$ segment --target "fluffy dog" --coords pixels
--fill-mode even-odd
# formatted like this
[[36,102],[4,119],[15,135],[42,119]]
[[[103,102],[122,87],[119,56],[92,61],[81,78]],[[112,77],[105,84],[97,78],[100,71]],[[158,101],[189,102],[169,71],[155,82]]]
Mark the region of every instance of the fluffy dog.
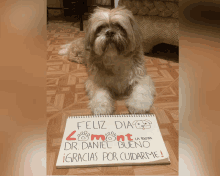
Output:
[[[114,9],[96,8],[88,21],[88,26],[84,43],[85,45],[85,49],[88,49],[88,57],[85,57],[85,62],[87,65],[89,75],[88,79],[85,83],[86,90],[90,99],[89,106],[94,114],[114,114],[114,99],[126,98],[126,105],[130,113],[137,114],[147,113],[150,109],[153,103],[155,90],[153,81],[146,72],[144,62],[144,57],[142,45],[142,38],[140,30],[131,12],[123,7],[119,7]],[[59,54],[67,53],[70,49],[71,43],[63,51]]]

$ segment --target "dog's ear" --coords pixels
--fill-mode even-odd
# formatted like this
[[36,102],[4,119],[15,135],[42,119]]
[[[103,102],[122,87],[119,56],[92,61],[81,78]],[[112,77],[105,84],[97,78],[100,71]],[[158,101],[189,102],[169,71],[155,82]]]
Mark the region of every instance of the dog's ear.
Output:
[[91,48],[91,36],[92,38],[91,34],[92,36],[91,31],[91,22],[89,19],[88,24],[88,25],[85,31],[85,44],[84,42],[85,48],[86,50],[90,50]]
[[95,37],[95,32],[97,27],[96,22],[97,24],[97,16],[99,16],[102,12],[107,11],[108,13],[109,9],[98,7],[96,7],[93,12],[94,13],[90,14],[88,21],[88,23],[87,27],[85,31],[86,35],[85,36],[85,49],[87,49],[88,50],[92,48]]
[[[85,49],[89,50],[90,49],[92,48],[93,43],[92,43],[94,39],[94,34],[95,30],[94,25],[95,22],[94,22],[96,19],[95,13],[94,13],[90,14],[90,15],[88,19],[88,23],[87,27],[85,31],[86,35],[85,33]],[[97,8],[93,11],[96,12],[100,9],[98,8]]]
[[138,122],[137,121],[138,120],[133,121],[132,125],[134,125]]
[[147,120],[143,120],[150,124],[152,124],[152,122],[151,121],[146,119]]
[[133,35],[134,39],[133,43],[134,41],[135,46],[132,47],[132,51],[133,50],[136,48],[140,47],[143,41],[143,38],[142,33],[139,27],[139,26],[136,21],[134,16],[132,14],[130,17],[129,15],[131,25],[133,30]]

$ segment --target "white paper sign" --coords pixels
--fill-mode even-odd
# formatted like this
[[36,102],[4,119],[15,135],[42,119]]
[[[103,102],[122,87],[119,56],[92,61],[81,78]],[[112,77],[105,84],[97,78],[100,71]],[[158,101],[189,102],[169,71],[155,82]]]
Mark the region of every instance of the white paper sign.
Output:
[[127,165],[156,164],[161,164],[170,163],[169,156],[159,129],[155,115],[113,115],[111,116],[89,116],[69,117],[67,120],[65,130],[62,141],[56,165],[58,167],[87,167],[92,166]]

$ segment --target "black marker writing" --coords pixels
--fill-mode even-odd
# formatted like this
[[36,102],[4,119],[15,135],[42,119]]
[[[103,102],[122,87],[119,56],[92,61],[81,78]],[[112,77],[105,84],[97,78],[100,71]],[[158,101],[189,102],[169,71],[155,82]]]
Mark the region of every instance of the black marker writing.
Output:
[[114,160],[118,160],[117,155],[117,153],[115,152],[110,152],[106,153],[108,152],[103,152],[103,161],[105,160],[112,161]]
[[65,158],[65,162],[81,162],[92,161],[96,161],[98,160],[97,153],[97,152],[95,153],[71,153],[67,154],[67,156]]
[[105,121],[80,121],[82,122],[77,122],[77,128],[80,129],[81,127],[87,129],[93,129],[91,128],[96,129],[108,129],[106,128],[105,127]]
[[131,125],[130,121],[124,122],[126,121],[120,122],[122,121],[115,121],[115,125],[116,129],[120,129],[124,127],[126,129],[130,128],[128,127],[133,128],[132,123]]
[[69,142],[65,142],[65,145],[64,150],[73,150],[73,149],[77,150],[77,146],[76,148],[77,145],[77,142],[71,142],[73,143]]

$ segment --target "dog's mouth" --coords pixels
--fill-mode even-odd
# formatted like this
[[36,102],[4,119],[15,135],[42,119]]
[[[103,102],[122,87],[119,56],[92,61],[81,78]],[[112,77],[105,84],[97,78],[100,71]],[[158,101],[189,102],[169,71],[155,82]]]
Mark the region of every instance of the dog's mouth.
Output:
[[123,43],[119,42],[113,38],[108,38],[106,41],[105,45],[103,47],[103,52],[106,52],[108,48],[115,48],[117,50],[117,54],[119,55],[122,54],[122,53],[125,49],[126,45],[125,47],[126,44],[121,44]]
[[114,56],[112,55],[118,54],[118,50],[114,42],[113,41],[110,41],[106,42],[106,43],[103,48],[103,53],[105,53],[105,55],[109,55]]

